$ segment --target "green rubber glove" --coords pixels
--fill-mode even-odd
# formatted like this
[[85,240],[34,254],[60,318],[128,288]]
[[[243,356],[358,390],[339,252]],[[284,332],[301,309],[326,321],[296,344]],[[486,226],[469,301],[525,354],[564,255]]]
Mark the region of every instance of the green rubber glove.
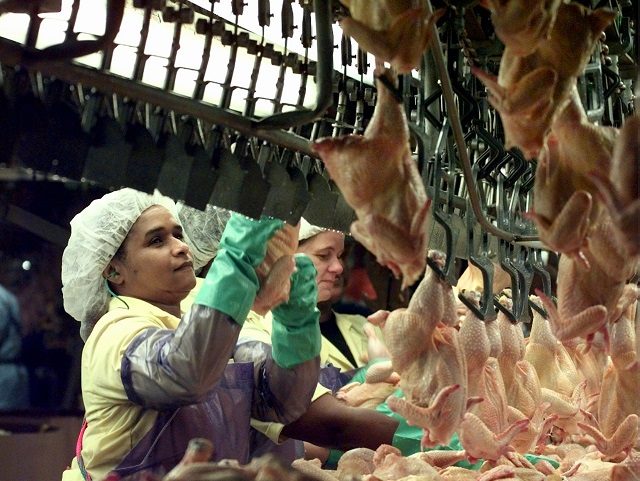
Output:
[[324,469],[328,469],[333,470],[337,469],[338,462],[344,453],[345,452],[340,450],[334,449],[330,449],[328,458],[322,467]]
[[258,221],[234,212],[227,223],[218,247],[217,254],[201,288],[196,297],[195,303],[211,307],[228,315],[240,326],[244,323],[259,288],[259,282],[255,269],[265,258],[268,240],[285,224],[282,220],[264,217]]
[[273,318],[272,327],[272,357],[278,365],[285,368],[289,368],[318,356],[320,352],[321,340],[321,334],[319,324],[319,311],[316,306],[317,302],[316,270],[310,258],[303,254],[295,254],[296,269],[291,278],[291,287],[289,301],[278,306],[272,311]]

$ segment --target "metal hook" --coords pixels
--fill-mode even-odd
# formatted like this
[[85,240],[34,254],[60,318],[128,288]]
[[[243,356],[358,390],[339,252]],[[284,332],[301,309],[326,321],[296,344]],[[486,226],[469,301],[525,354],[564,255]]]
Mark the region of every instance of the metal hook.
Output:
[[515,316],[512,310],[510,310],[500,302],[499,298],[497,295],[493,297],[493,302],[495,306],[500,311],[508,318],[511,323],[516,324],[517,324],[518,320]]
[[544,319],[548,319],[548,314],[546,310],[533,301],[529,299],[529,307],[539,313]]
[[458,299],[479,319],[483,321],[487,320],[483,311],[483,309],[479,308],[474,302],[461,292],[458,295]]
[[455,255],[454,250],[454,246],[458,232],[452,228],[451,215],[448,210],[453,204],[453,183],[450,178],[444,179],[447,183],[447,200],[441,203],[447,206],[447,211],[440,208],[441,184],[444,177],[444,172],[442,159],[445,155],[441,150],[443,142],[446,142],[448,130],[448,121],[445,119],[437,144],[434,171],[434,193],[432,201],[432,210],[435,221],[443,228],[445,236],[445,246],[446,260],[444,268],[440,270],[439,266],[428,264],[442,279],[446,279],[450,284],[454,285],[458,282],[452,268],[454,264]]
[[[511,255],[515,245],[503,239],[499,239],[499,253],[500,265],[508,274],[511,280],[513,306],[511,311],[504,306],[499,306],[496,299],[493,303],[513,321],[518,320],[523,310],[521,300],[525,278],[519,267],[513,260]],[[512,213],[512,206],[508,206],[504,186],[505,177],[500,174],[497,180],[497,217],[498,227],[510,232],[513,224]]]
[[514,161],[515,168],[509,173],[504,182],[505,187],[509,188],[515,185],[515,184],[529,167],[529,162],[517,151],[513,150],[505,151],[505,164],[512,160]]
[[333,77],[333,46],[331,2],[323,0],[314,0],[313,9],[315,13],[317,42],[317,73],[316,77],[317,87],[316,107],[312,110],[308,109],[277,113],[252,122],[254,128],[263,129],[284,129],[303,124],[309,123],[321,116],[333,103],[332,81]]
[[550,298],[552,297],[551,277],[550,274],[544,267],[541,256],[541,249],[533,249],[530,254],[530,258],[528,261],[532,268],[535,275],[537,275],[541,278],[542,286],[542,290],[545,295]]
[[529,293],[533,279],[534,272],[531,266],[526,261],[527,249],[521,246],[517,245],[514,248],[516,257],[513,263],[519,278],[520,289],[515,297],[512,293],[514,301],[514,313],[519,321],[527,323],[531,323],[531,317],[527,305]]
[[[470,137],[474,136],[486,143],[488,148],[485,151],[478,154],[472,167],[484,163],[482,167],[478,167],[479,171],[476,177],[481,179],[488,178],[493,181],[489,174],[496,169],[503,165],[504,149],[503,145],[493,136],[477,122],[474,122],[473,126],[465,136],[465,142],[469,142]],[[484,162],[487,157],[490,158]]]
[[[459,297],[466,306],[473,310],[475,315],[480,319],[486,321],[491,321],[497,317],[497,313],[493,304],[493,279],[494,269],[493,264],[488,257],[489,245],[488,236],[486,232],[481,232],[481,242],[479,250],[476,246],[476,236],[475,227],[477,223],[468,199],[467,200],[466,218],[467,236],[467,247],[468,259],[471,264],[479,269],[482,275],[483,283],[483,288],[479,308],[472,308],[466,301],[466,297],[459,293]],[[478,169],[474,166],[475,174]]]

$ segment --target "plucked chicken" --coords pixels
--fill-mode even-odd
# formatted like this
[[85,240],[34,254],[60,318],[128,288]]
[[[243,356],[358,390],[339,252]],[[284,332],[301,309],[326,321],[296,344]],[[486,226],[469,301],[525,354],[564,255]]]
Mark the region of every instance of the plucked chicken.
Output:
[[340,20],[340,26],[345,33],[356,40],[359,46],[366,51],[372,54],[380,61],[389,63],[399,73],[405,73],[420,67],[424,52],[427,47],[432,30],[433,25],[444,11],[437,12],[433,15],[427,17],[425,8],[421,6],[415,7],[416,3],[412,0],[339,0],[349,9],[350,15]]
[[378,97],[373,116],[363,135],[351,135],[335,138],[324,138],[313,143],[312,147],[318,154],[349,205],[354,209],[358,218],[351,226],[352,235],[375,255],[380,264],[389,268],[396,277],[403,276],[402,288],[412,285],[424,272],[426,261],[426,224],[430,203],[426,195],[424,186],[409,147],[409,131],[404,110],[401,104],[381,79],[385,78],[387,84],[395,81],[390,69],[377,72]]

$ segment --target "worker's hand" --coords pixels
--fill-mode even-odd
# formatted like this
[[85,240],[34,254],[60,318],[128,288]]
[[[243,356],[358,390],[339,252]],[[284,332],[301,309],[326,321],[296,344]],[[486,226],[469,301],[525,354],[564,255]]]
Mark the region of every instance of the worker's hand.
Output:
[[291,278],[291,289],[288,302],[279,305],[273,310],[272,337],[272,354],[275,361],[281,367],[289,368],[318,356],[320,352],[320,345],[321,335],[319,325],[319,311],[316,306],[317,300],[316,270],[310,258],[303,254],[295,254],[296,269]]
[[227,223],[218,247],[218,251],[211,268],[208,273],[204,283],[196,298],[195,303],[208,306],[227,314],[239,324],[243,324],[259,289],[259,282],[255,269],[263,260],[265,256],[269,239],[283,226],[283,221],[278,219],[264,218],[255,220],[234,212]]
[[238,258],[242,258],[250,265],[255,268],[263,261],[266,254],[267,247],[267,243],[277,230],[283,227],[284,221],[278,219],[263,217],[259,220],[256,220],[237,213],[233,213],[226,224],[218,249],[218,255],[221,250],[226,250],[234,253]]

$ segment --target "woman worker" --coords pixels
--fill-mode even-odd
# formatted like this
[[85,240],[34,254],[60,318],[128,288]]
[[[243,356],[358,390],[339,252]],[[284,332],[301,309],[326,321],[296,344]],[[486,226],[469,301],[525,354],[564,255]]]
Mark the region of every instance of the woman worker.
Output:
[[[318,380],[320,337],[316,304],[315,269],[307,256],[296,257],[296,271],[291,278],[290,301],[273,309],[273,345],[294,347],[289,350],[275,350],[255,363],[228,363],[245,319],[259,288],[255,267],[264,259],[267,241],[282,224],[280,220],[255,220],[232,214],[220,240],[217,255],[189,312],[181,312],[180,303],[195,285],[194,268],[199,267],[191,252],[173,201],[158,194],[148,195],[127,188],[108,194],[90,204],[71,221],[71,235],[62,260],[63,297],[66,311],[81,323],[81,335],[85,343],[82,356],[82,391],[86,420],[78,439],[77,455],[63,475],[63,481],[101,479],[114,470],[120,477],[147,470],[162,473],[178,463],[192,437],[206,437],[214,443],[214,459],[233,458],[244,464],[258,447],[250,427],[250,417],[287,424],[306,411]],[[209,234],[215,237],[215,221]]]
[[[336,311],[333,307],[343,295],[345,278],[342,258],[345,245],[344,234],[328,230],[309,224],[305,219],[301,219],[298,252],[306,254],[311,258],[318,272],[317,276],[320,317],[320,326],[322,335],[321,366],[331,365],[345,372],[350,372],[367,364],[371,355],[389,356],[385,348],[381,351],[378,346],[374,349],[375,337],[382,338],[382,333],[379,328],[368,323],[365,316],[357,314],[349,314]],[[368,335],[365,326],[369,329]]]

